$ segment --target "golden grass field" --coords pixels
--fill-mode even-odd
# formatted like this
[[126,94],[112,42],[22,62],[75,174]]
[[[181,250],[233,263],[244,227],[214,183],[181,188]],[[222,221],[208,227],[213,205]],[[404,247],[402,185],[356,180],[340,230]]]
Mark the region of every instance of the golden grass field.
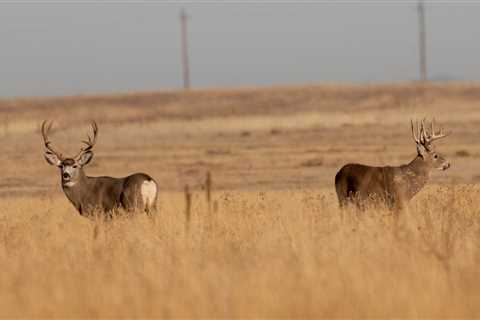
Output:
[[[0,100],[1,178],[0,189],[0,317],[253,317],[257,318],[354,317],[480,317],[480,186],[475,185],[480,179],[480,84],[425,85],[400,84],[362,86],[336,85],[157,92],[114,95]],[[133,218],[119,217],[110,222],[86,219],[78,215],[61,191],[59,171],[44,161],[39,127],[43,119],[55,120],[54,142],[65,154],[75,154],[87,131],[89,119],[95,119],[101,128],[93,162],[85,169],[89,175],[123,176],[140,170],[151,174],[160,184],[159,211],[153,220],[141,214]],[[419,193],[396,221],[388,211],[375,207],[365,212],[339,211],[333,184],[334,173],[347,161],[376,165],[398,165],[410,161],[416,154],[409,127],[410,118],[433,117],[453,134],[436,147],[452,162],[451,170],[433,173],[431,184]],[[184,186],[188,184],[193,195],[190,224],[186,224]],[[211,204],[206,200],[205,173],[211,172],[213,183]]]

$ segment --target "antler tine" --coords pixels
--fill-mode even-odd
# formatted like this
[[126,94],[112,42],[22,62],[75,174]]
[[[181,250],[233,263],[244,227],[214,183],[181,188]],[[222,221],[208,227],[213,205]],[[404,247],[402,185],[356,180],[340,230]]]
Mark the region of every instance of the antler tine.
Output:
[[429,134],[425,125],[426,118],[423,118],[421,121],[422,138],[422,142],[424,143],[428,143],[429,138]]
[[413,119],[411,119],[411,125],[412,137],[415,142],[417,141],[414,129]]
[[425,141],[424,125],[424,121],[422,120],[418,121],[417,122],[417,128],[419,135],[419,140],[422,145]]
[[431,124],[431,131],[432,135],[435,135],[435,118],[433,118]]
[[420,141],[417,135],[418,133],[418,121],[416,121],[416,130],[415,127],[413,120],[411,118],[411,124],[412,134],[413,138],[416,143],[420,143]]
[[433,141],[443,138],[451,134],[451,132],[445,133],[443,129],[444,128],[440,128],[438,132],[436,131],[435,124],[435,119],[433,118],[431,123],[430,126],[430,132],[428,132],[427,128],[425,125],[426,118],[421,121],[421,143],[425,145],[426,146],[430,145]]
[[45,148],[47,149],[47,152],[54,154],[60,159],[63,159],[63,157],[61,153],[56,151],[53,147],[52,148],[51,142],[48,137],[48,132],[49,132],[51,128],[53,123],[51,121],[49,124],[47,120],[44,120],[42,124],[41,133],[42,133],[42,137],[44,141]]
[[432,142],[439,139],[449,136],[451,133],[451,131],[445,133],[443,128],[442,127],[440,128],[438,133],[433,130],[434,126],[432,121],[432,134],[430,140],[430,142]]

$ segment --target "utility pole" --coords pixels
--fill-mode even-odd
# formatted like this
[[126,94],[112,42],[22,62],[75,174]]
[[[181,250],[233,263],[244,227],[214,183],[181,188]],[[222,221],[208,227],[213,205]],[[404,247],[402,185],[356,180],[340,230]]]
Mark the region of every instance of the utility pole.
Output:
[[187,27],[187,21],[188,17],[184,9],[182,8],[180,13],[181,35],[182,64],[183,76],[183,86],[186,91],[190,88],[189,61],[188,56],[188,50]]
[[420,81],[425,82],[428,80],[427,75],[427,65],[426,42],[426,30],[425,15],[425,11],[424,0],[419,0],[418,5],[418,20],[419,42],[419,63]]

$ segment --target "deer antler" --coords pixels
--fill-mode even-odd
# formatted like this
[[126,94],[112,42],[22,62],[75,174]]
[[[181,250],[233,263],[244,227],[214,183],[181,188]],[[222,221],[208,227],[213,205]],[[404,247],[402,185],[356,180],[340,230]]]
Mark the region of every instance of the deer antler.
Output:
[[430,126],[431,131],[429,133],[425,126],[423,120],[422,122],[422,126],[424,129],[424,135],[423,133],[425,143],[430,145],[433,141],[446,137],[452,133],[450,132],[445,133],[443,129],[444,128],[440,128],[438,132],[436,132],[435,127],[435,119],[433,119]]
[[447,132],[444,132],[443,128],[440,128],[437,134],[435,131],[435,120],[434,118],[431,124],[431,131],[432,129],[431,135],[429,141],[432,142],[439,139],[449,136],[451,133],[451,131]]
[[433,119],[430,125],[430,133],[425,124],[426,120],[424,117],[420,122],[416,121],[416,129],[415,131],[413,119],[411,122],[413,139],[417,144],[421,144],[425,146],[429,146],[433,141],[449,136],[451,132],[444,133],[443,127],[436,133],[435,126],[435,119]]
[[54,154],[58,159],[63,160],[63,157],[61,153],[56,151],[53,147],[52,148],[51,142],[48,138],[48,133],[50,130],[52,126],[52,122],[51,122],[47,124],[47,120],[46,120],[42,122],[42,127],[41,131],[44,142],[45,147],[47,150],[46,152],[50,154]]
[[421,144],[420,138],[417,136],[419,133],[419,126],[418,121],[414,121],[416,122],[416,129],[414,123],[414,122],[411,118],[411,127],[413,140],[418,144]]
[[87,135],[88,141],[84,140],[85,141],[82,141],[86,146],[82,148],[81,149],[79,153],[74,157],[74,159],[78,158],[84,153],[91,150],[94,146],[96,142],[98,130],[98,127],[95,121],[92,121],[91,124],[91,128],[93,132],[93,137],[92,137],[89,135]]

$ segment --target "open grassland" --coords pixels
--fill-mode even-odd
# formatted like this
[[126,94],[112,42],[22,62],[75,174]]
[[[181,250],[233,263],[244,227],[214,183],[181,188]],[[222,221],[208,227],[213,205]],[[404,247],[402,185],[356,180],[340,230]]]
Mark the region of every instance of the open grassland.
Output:
[[99,140],[95,148],[95,157],[87,172],[93,175],[125,175],[140,170],[146,170],[161,182],[162,191],[182,190],[185,184],[199,185],[208,169],[214,173],[217,189],[241,190],[283,189],[305,187],[331,187],[334,173],[347,161],[362,161],[373,165],[398,164],[410,161],[416,154],[409,127],[411,117],[435,116],[439,122],[455,133],[437,145],[454,164],[447,174],[435,174],[432,181],[446,183],[470,183],[480,180],[480,144],[476,141],[480,135],[480,86],[453,84],[421,87],[410,85],[384,86],[325,86],[192,91],[187,93],[169,92],[86,97],[46,98],[0,101],[0,140],[2,147],[0,158],[4,179],[0,186],[0,194],[37,194],[44,191],[58,192],[58,176],[43,158],[39,127],[43,119],[56,120],[58,130],[51,135],[59,149],[68,155],[76,154],[87,131],[89,119],[95,119],[100,127]]
[[[453,84],[449,85],[333,86],[290,87],[148,93],[104,96],[0,100],[0,141],[2,145],[0,195],[0,316],[177,316],[308,317],[359,316],[480,317],[480,208],[480,187],[474,184],[480,180],[480,85]],[[39,130],[42,119],[55,119],[57,128],[52,135],[53,142],[67,155],[76,153],[86,133],[89,119],[95,119],[101,128],[94,158],[86,172],[92,175],[122,176],[142,170],[150,174],[160,183],[160,210],[153,220],[141,215],[130,219],[119,217],[108,223],[81,218],[60,191],[58,170],[45,164]],[[373,208],[365,212],[339,212],[333,186],[334,173],[346,162],[361,162],[374,165],[396,165],[410,161],[416,155],[409,128],[409,118],[433,116],[453,135],[438,144],[438,149],[452,162],[452,169],[432,174],[432,182],[413,201],[397,222],[385,209]],[[183,187],[188,184],[192,193],[191,218],[187,225]],[[205,176],[209,170],[213,178],[212,202],[206,203]]]
[[377,209],[361,214],[351,211],[342,218],[331,191],[318,191],[222,192],[214,193],[210,212],[203,193],[194,193],[189,228],[185,224],[183,194],[165,193],[161,212],[153,221],[142,215],[132,219],[118,218],[109,223],[91,222],[75,214],[64,198],[58,196],[43,198],[16,198],[2,202],[0,218],[0,262],[1,266],[0,309],[3,316],[98,316],[109,317],[132,316],[233,317],[383,317],[387,316],[406,317],[470,317],[480,315],[480,213],[478,207],[480,188],[464,185],[453,187],[429,187],[412,205],[396,223],[386,210]]

